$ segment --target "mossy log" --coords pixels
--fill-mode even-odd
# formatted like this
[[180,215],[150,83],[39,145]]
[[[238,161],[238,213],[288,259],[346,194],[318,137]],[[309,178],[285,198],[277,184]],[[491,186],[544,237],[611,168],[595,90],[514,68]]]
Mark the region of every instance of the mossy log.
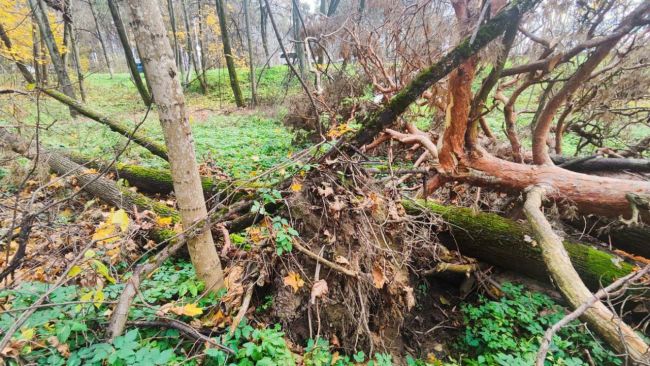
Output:
[[[450,249],[459,250],[462,254],[474,257],[480,260],[549,283],[549,277],[539,247],[535,245],[531,228],[526,224],[516,222],[491,213],[476,213],[472,209],[441,205],[430,201],[412,201],[406,200],[402,203],[409,214],[433,213],[439,215],[449,224],[451,237],[447,244]],[[614,255],[586,244],[570,240],[564,240],[564,245],[576,270],[585,284],[593,290],[610,283],[615,279],[629,274],[634,268],[631,264],[621,261]]]
[[109,127],[111,130],[131,139],[132,141],[148,150],[153,154],[162,158],[168,160],[167,150],[165,145],[140,133],[136,133],[132,134],[133,128],[122,123],[100,112],[95,110],[80,102],[56,90],[48,88],[40,88],[41,91],[53,98],[75,110],[81,114],[102,124]]

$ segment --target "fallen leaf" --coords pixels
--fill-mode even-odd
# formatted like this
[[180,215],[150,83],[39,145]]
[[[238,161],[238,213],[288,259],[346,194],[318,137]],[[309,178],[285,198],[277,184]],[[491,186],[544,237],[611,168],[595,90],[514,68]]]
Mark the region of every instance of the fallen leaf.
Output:
[[349,265],[350,264],[348,260],[345,257],[341,256],[336,256],[335,258],[335,262],[341,264],[345,265]]
[[328,186],[327,186],[323,188],[318,187],[320,188],[317,189],[320,196],[324,198],[334,194],[334,192],[332,188]]
[[328,286],[326,281],[322,279],[317,281],[313,284],[311,292],[310,301],[313,305],[315,302],[316,298],[322,297],[323,296],[328,293]]
[[372,271],[373,283],[376,288],[381,289],[385,285],[386,281],[386,279],[383,272],[381,267],[377,264],[376,263],[373,267]]
[[298,293],[296,292],[304,285],[304,281],[303,280],[298,273],[294,272],[290,272],[287,276],[283,278],[284,282],[285,285],[288,286],[292,287],[294,293]]
[[192,317],[203,314],[203,310],[200,308],[195,304],[191,303],[192,304],[187,304],[181,307],[174,307],[170,308],[171,312],[177,315],[182,315]]
[[167,227],[171,226],[172,222],[172,217],[157,217],[156,220],[156,224],[161,227]]
[[291,191],[296,192],[297,192],[301,191],[302,187],[302,184],[298,182],[294,182],[290,187]]

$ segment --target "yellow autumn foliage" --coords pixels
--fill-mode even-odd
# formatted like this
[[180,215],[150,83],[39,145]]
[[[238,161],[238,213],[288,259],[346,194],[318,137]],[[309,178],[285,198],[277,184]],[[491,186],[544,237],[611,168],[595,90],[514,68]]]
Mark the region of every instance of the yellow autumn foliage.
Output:
[[[33,37],[32,32],[33,26],[37,28],[36,24],[32,25],[31,13],[30,9],[26,2],[11,0],[0,0],[0,23],[5,30],[12,43],[11,51],[5,47],[4,42],[0,42],[0,56],[21,62],[30,64],[34,61],[33,56]],[[48,18],[58,47],[61,54],[66,52],[63,40],[63,23],[58,21],[53,12],[49,11]],[[43,63],[48,63],[47,58],[41,54],[41,58],[36,62]]]

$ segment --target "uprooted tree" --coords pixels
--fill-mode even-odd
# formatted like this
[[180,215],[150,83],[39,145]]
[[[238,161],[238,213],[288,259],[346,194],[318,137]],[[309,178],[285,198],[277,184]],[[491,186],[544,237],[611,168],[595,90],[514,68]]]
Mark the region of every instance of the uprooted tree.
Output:
[[[182,233],[154,229],[144,235],[168,247],[135,269],[111,316],[110,338],[118,337],[123,331],[141,280],[185,245],[198,275],[213,292],[224,286],[224,275],[211,230],[223,236],[222,257],[243,271],[243,265],[228,255],[233,250],[229,234],[257,224],[271,226],[267,213],[277,211],[299,222],[300,238],[290,239],[301,258],[283,266],[315,274],[312,289],[305,304],[280,295],[275,314],[289,325],[296,325],[295,335],[313,338],[312,312],[318,312],[318,334],[331,332],[347,345],[356,345],[361,336],[371,348],[385,346],[376,333],[391,341],[398,339],[400,322],[415,304],[409,274],[427,275],[448,272],[467,276],[480,271],[484,262],[543,281],[560,292],[569,308],[581,310],[580,318],[623,358],[641,364],[650,361],[649,345],[618,312],[593,297],[597,290],[635,272],[635,265],[620,260],[615,252],[578,240],[562,238],[547,216],[554,211],[569,222],[605,221],[597,236],[612,238],[610,246],[628,249],[631,262],[650,251],[642,242],[649,230],[642,224],[650,219],[650,184],[648,180],[647,141],[615,150],[606,145],[629,126],[648,121],[644,104],[650,79],[646,72],[650,3],[586,6],[577,26],[581,37],[564,42],[544,37],[555,32],[569,37],[576,30],[535,20],[535,12],[558,13],[542,0],[500,1],[452,0],[452,10],[425,6],[391,15],[390,4],[379,4],[376,9],[357,8],[354,22],[332,20],[333,30],[323,29],[317,38],[308,20],[302,19],[297,1],[292,1],[292,28],[296,43],[313,67],[314,85],[304,81],[306,72],[294,73],[307,95],[310,107],[293,106],[295,113],[320,122],[321,115],[328,116],[331,141],[312,158],[319,163],[313,170],[272,182],[282,196],[268,200],[268,194],[248,182],[222,182],[199,174],[177,63],[156,1],[128,1],[130,22],[164,134],[165,145],[75,99],[74,92],[61,93],[40,83],[19,60],[13,60],[28,84],[39,82],[35,92],[43,93],[169,162],[169,170],[139,167],[45,149],[1,125],[1,141],[14,152],[34,160],[43,159],[53,171],[64,176],[76,176],[83,190],[135,216],[146,210],[182,223]],[[246,313],[256,283],[270,283],[278,293],[289,292],[281,278],[273,278],[260,261],[246,268],[251,283],[237,295],[243,298],[232,330]],[[243,106],[227,26],[227,6],[220,0],[215,3],[222,32],[224,52],[236,104]],[[523,211],[526,223],[476,211],[485,190],[495,206]],[[177,211],[105,178],[108,173],[125,179],[142,192],[165,194],[175,192]],[[576,152],[593,145],[595,154],[580,158],[563,158],[563,143],[570,132],[580,137]],[[456,25],[446,30],[453,42],[430,36],[431,28],[414,20],[430,16],[442,30],[453,9]],[[442,199],[444,193],[477,196],[470,209],[429,201]],[[336,50],[344,57],[341,69],[331,73],[315,60],[317,47],[319,59]],[[431,128],[423,132],[409,118],[423,105],[433,110]],[[525,131],[521,127],[523,94],[535,98]],[[487,119],[496,116],[502,122],[506,144],[500,144]],[[386,38],[378,40],[376,30],[363,28],[363,17],[382,22]],[[367,84],[373,89],[375,103],[348,103],[347,99],[360,97]],[[358,91],[344,69],[354,62],[364,85]],[[437,230],[452,234],[429,252],[417,250],[426,242],[438,242]],[[298,326],[300,309],[306,309],[309,319],[309,333]],[[259,249],[264,263],[276,263],[277,254]],[[198,55],[190,37],[187,43],[197,73]],[[617,83],[630,87],[627,93],[607,91]],[[28,227],[33,217],[26,214],[14,227]],[[13,47],[7,31],[1,28],[5,50]],[[71,84],[55,62],[59,83]],[[289,58],[271,13],[280,49]],[[336,85],[337,76],[350,84],[342,88]],[[268,1],[260,5],[267,12],[275,11]],[[370,154],[381,159],[368,168]],[[199,77],[203,91],[207,90],[205,75]],[[247,44],[251,42],[246,8]],[[249,47],[248,58],[253,71],[253,53]],[[394,166],[397,156],[407,168]],[[325,302],[321,298],[328,293],[335,301]],[[522,141],[531,140],[530,154]],[[502,202],[503,193],[511,198],[507,205]],[[326,39],[339,32],[339,41]],[[409,34],[421,31],[423,36],[414,38]],[[638,86],[629,84],[636,77]],[[6,346],[11,334],[0,345]]]

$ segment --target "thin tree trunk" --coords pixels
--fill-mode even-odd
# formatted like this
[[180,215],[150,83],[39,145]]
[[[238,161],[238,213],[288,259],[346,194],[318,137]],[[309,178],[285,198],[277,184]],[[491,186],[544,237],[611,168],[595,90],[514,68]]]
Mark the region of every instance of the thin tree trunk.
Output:
[[265,55],[265,58],[269,59],[269,51],[267,33],[268,10],[265,5],[263,0],[259,0],[260,16],[260,30],[262,43]]
[[206,70],[208,66],[207,59],[208,54],[207,50],[204,46],[205,42],[204,41],[204,36],[203,23],[204,21],[202,8],[203,6],[203,0],[198,0],[198,15],[199,19],[198,24],[199,33],[197,39],[200,51],[200,55],[201,71],[202,77],[207,88],[208,85],[206,74]]
[[111,78],[113,78],[113,72],[110,60],[105,43],[104,39],[97,16],[95,9],[93,5],[93,0],[89,0],[88,2],[94,21],[96,28],[96,34],[101,46],[105,61]]
[[135,85],[145,105],[149,106],[151,103],[151,97],[138,71],[134,56],[129,42],[127,33],[121,18],[118,5],[115,0],[108,0],[108,6],[124,51],[127,64]]
[[176,67],[180,70],[181,74],[181,81],[183,78],[183,72],[184,66],[182,62],[180,51],[180,47],[178,43],[178,40],[176,32],[176,23],[175,12],[173,6],[173,0],[168,0],[168,9],[172,31],[173,39],[173,47],[175,59]]
[[[298,65],[300,76],[304,81],[306,76],[305,69],[305,53],[303,40],[301,36],[301,32],[300,11],[297,0],[292,0],[292,31],[294,46],[294,50],[298,61]],[[287,62],[290,62],[287,54]]]
[[[167,36],[159,6],[156,0],[128,0],[135,36],[144,56],[142,60],[149,76],[155,102],[158,107],[158,111],[168,151],[175,192],[183,226],[187,231],[197,223],[207,219],[207,210],[203,195],[200,177],[196,160],[192,135],[184,98],[172,52]],[[188,250],[198,277],[206,283],[206,288],[210,291],[216,291],[223,287],[223,272],[210,230],[199,227],[200,233],[188,241]]]
[[70,42],[70,46],[72,51],[72,58],[74,62],[75,68],[77,75],[77,80],[82,101],[86,102],[86,95],[84,87],[84,76],[81,67],[79,52],[77,41],[76,26],[75,28],[72,9],[68,5],[65,9],[69,9],[69,13],[70,21],[64,24],[69,28],[68,33]]
[[[64,64],[49,23],[44,5],[41,0],[29,0],[29,3],[40,30],[41,37],[44,41],[48,49],[52,63],[55,69],[61,89],[67,96],[73,99],[76,99],[74,89]],[[71,108],[70,112],[73,117],[76,113]]]
[[192,40],[192,32],[190,27],[189,18],[187,11],[186,5],[186,1],[182,0],[181,4],[183,12],[184,26],[185,24],[187,43],[187,47],[189,52],[189,56],[194,67],[195,72],[201,88],[202,94],[207,94],[207,86],[201,70],[198,65],[199,63],[198,56],[195,51],[194,43]]
[[[42,80],[41,71],[39,46],[40,42],[37,29],[36,28],[35,21],[32,21],[32,27],[33,61],[33,66],[35,73],[35,80],[31,75],[31,74],[26,67],[22,68],[20,64],[17,64],[20,71],[28,82],[31,83],[44,84]],[[7,35],[6,40],[3,36],[3,40],[8,48],[12,47],[11,46],[11,42]],[[6,36],[5,32],[3,30],[1,35]],[[27,73],[23,72],[27,69]],[[26,75],[30,75],[29,79]]]
[[254,62],[253,58],[252,43],[251,30],[249,18],[250,17],[249,10],[249,0],[244,0],[244,11],[246,31],[249,63],[249,73],[251,88],[251,102],[252,106],[257,105],[257,99],[256,82]]
[[216,9],[219,20],[221,35],[226,62],[229,75],[230,83],[234,96],[237,107],[243,107],[244,103],[238,79],[229,37],[227,27],[226,10],[224,4],[224,0],[215,0]]

